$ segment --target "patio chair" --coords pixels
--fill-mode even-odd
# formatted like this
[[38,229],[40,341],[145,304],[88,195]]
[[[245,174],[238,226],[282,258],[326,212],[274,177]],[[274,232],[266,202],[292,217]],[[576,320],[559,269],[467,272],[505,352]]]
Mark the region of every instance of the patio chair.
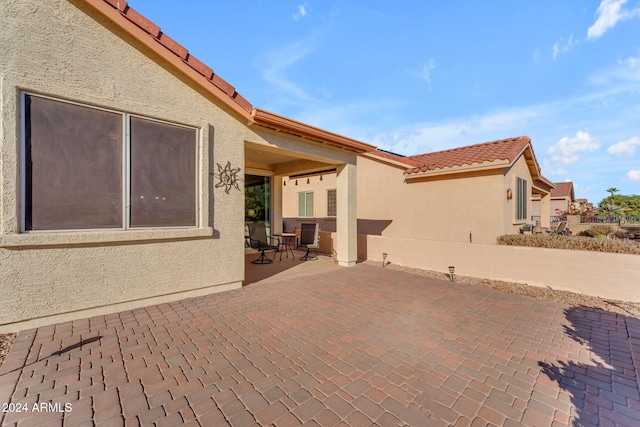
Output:
[[550,232],[550,234],[561,235],[563,234],[567,226],[567,221],[560,221],[558,224],[558,226]]
[[[267,258],[265,254],[266,251],[274,251],[273,259],[274,259],[279,249],[280,244],[279,239],[268,236],[267,237],[265,223],[248,223],[249,235],[245,237],[250,247],[259,251],[261,257],[251,262],[255,264],[268,264],[274,261]],[[273,244],[275,240],[278,244]]]
[[[319,249],[319,223],[306,223],[301,225],[300,237],[298,247],[306,247],[306,252],[304,256],[299,259],[306,261],[310,259],[310,255],[311,249]],[[311,259],[317,259],[317,257],[311,257]]]

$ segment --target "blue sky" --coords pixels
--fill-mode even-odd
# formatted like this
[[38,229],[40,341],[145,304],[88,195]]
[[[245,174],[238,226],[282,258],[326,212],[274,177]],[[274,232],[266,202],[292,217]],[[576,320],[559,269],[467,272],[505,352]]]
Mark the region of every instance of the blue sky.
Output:
[[407,156],[522,135],[530,136],[544,176],[555,182],[570,180],[575,184],[576,196],[596,203],[606,196],[608,187],[617,187],[621,194],[640,194],[640,0],[575,0],[531,2],[509,0],[448,2],[336,0],[276,1],[130,0],[129,5],[148,18],[231,84],[255,106]]

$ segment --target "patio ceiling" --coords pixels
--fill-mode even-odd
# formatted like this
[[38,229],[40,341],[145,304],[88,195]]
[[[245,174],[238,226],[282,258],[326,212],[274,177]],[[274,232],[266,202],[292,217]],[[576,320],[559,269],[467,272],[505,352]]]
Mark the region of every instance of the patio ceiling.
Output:
[[278,148],[245,142],[245,168],[250,169],[257,169],[272,172],[270,173],[281,175],[288,175],[296,173],[309,172],[317,171],[326,169],[328,165],[335,165],[337,162],[327,159],[303,153],[296,153]]

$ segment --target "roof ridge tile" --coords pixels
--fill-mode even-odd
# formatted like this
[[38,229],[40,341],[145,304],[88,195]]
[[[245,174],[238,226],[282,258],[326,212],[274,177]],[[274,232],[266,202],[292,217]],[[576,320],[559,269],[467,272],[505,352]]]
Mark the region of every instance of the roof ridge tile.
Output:
[[428,170],[447,168],[458,166],[478,164],[500,160],[504,160],[513,161],[526,146],[531,143],[531,139],[525,135],[519,137],[509,138],[448,149],[430,153],[425,153],[409,156],[409,159],[425,163],[424,167],[407,169],[406,174],[424,172]]

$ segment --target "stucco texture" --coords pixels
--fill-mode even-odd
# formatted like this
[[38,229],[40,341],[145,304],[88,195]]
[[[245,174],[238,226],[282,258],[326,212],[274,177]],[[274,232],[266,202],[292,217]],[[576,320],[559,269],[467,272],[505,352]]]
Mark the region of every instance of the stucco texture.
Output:
[[369,220],[372,227],[389,223],[380,233],[367,232],[363,234],[379,234],[384,236],[460,242],[495,243],[495,238],[505,230],[506,214],[504,204],[503,179],[502,170],[452,176],[442,176],[409,181],[405,181],[402,169],[395,168],[374,160],[361,157],[358,163],[358,218]]
[[[222,188],[212,188],[216,181],[210,172],[217,172],[216,163],[242,167],[244,163],[243,144],[250,132],[238,116],[175,69],[80,2],[59,0],[33,1],[0,1],[0,45],[4,46],[0,60],[1,112],[0,263],[0,283],[3,295],[3,308],[0,312],[0,330],[10,330],[15,322],[45,318],[51,315],[134,301],[143,306],[145,298],[204,289],[238,287],[244,278],[243,229],[243,191],[232,190],[227,195]],[[193,126],[199,129],[198,160],[198,227],[194,229],[46,233],[19,233],[20,122],[20,90],[44,94],[54,97]]]
[[445,242],[377,236],[362,236],[367,249],[367,259],[382,262],[382,253],[388,253],[386,261],[394,264],[411,267],[448,273],[448,266],[454,266],[457,275],[528,284],[534,286],[548,286],[554,289],[565,290],[599,297],[625,301],[640,302],[640,291],[637,285],[638,270],[640,272],[640,259],[638,255],[555,249],[476,244],[472,245],[454,242]]
[[[531,216],[531,185],[533,181],[524,157],[518,158],[511,167],[407,180],[403,169],[367,157],[359,156],[357,164],[357,194],[358,234],[444,241],[494,244],[498,235],[516,233],[524,221],[516,221],[515,183],[518,176],[528,181],[527,195],[528,215]],[[299,178],[296,186],[295,179],[286,179],[288,185],[283,187],[283,214],[289,227],[310,219],[297,219],[297,193],[303,191],[315,191],[315,218],[326,231],[335,231],[333,220],[326,219],[326,189],[336,188],[336,174],[324,174],[322,182],[317,176]],[[506,196],[508,187],[513,191],[514,198],[507,200]]]

